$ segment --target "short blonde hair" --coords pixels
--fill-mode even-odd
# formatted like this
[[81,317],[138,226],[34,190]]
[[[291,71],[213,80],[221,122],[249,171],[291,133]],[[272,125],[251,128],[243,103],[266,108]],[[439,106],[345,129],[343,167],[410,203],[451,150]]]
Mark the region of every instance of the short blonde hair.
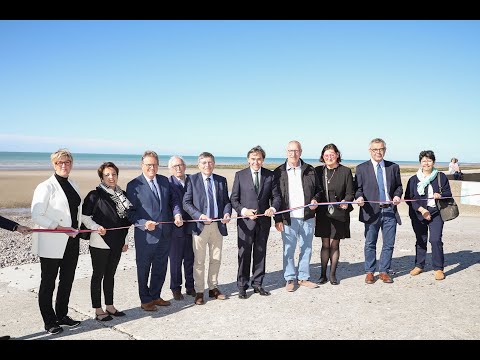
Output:
[[62,148],[64,149],[60,149],[50,155],[52,164],[55,164],[60,158],[65,157],[67,157],[73,164],[73,157],[71,153],[68,149]]

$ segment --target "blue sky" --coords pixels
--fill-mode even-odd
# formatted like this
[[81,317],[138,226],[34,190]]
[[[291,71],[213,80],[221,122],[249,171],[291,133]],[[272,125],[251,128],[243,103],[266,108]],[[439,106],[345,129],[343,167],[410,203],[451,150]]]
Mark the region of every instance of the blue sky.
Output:
[[416,161],[421,150],[434,149],[438,161],[449,161],[454,155],[462,162],[480,162],[479,140],[480,126],[480,21],[394,20],[390,21],[238,20],[223,21],[177,20],[151,21],[0,21],[0,151],[51,151],[67,146],[72,152],[141,154],[147,147],[163,154],[195,155],[207,150],[218,156],[244,156],[252,146],[261,145],[270,157],[284,157],[287,141],[295,139],[302,143],[304,158],[317,158],[325,144],[332,142],[339,147],[345,159],[368,159],[368,142],[375,137],[382,137],[387,143],[386,160]]

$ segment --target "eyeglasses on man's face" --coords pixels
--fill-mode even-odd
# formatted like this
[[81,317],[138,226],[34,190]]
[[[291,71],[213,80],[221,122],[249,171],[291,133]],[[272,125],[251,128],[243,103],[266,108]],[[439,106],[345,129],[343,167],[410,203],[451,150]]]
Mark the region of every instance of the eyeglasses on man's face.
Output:
[[148,168],[153,168],[158,166],[159,165],[155,163],[153,164],[146,164],[144,163],[142,164]]
[[185,166],[184,165],[184,164],[176,164],[178,165],[174,165],[171,167],[175,169],[179,169]]
[[60,167],[65,166],[67,166],[67,167],[71,165],[73,163],[69,160],[65,161],[59,161],[55,162],[55,166],[56,165]]
[[286,151],[289,153],[298,153],[301,151],[297,149],[290,149]]
[[382,148],[384,147],[380,148],[377,148],[379,149],[373,148],[369,150],[375,153],[381,153],[385,152],[386,148]]
[[205,166],[213,166],[214,164],[214,162],[212,161],[205,160],[201,160],[199,163],[200,165]]

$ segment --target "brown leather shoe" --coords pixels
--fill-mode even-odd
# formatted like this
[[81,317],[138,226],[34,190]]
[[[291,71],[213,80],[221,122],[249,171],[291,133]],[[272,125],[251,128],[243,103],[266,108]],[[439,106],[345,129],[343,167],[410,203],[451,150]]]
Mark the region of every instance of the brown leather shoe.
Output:
[[184,298],[184,297],[181,292],[181,290],[174,290],[172,291],[174,299],[177,300],[183,300]]
[[286,283],[285,288],[287,292],[293,292],[295,289],[295,284],[294,280],[288,280]]
[[418,267],[416,267],[410,271],[410,275],[412,276],[416,276],[423,272],[423,269]]
[[368,284],[374,284],[375,282],[375,278],[373,273],[371,272],[367,272],[365,279],[365,283]]
[[161,306],[167,306],[171,305],[171,302],[170,301],[166,301],[161,298],[159,298],[154,300],[153,299],[153,303],[156,305]]
[[195,299],[194,301],[195,305],[204,305],[205,303],[204,301],[203,294],[199,293],[196,293]]
[[443,271],[444,270],[436,270],[434,271],[435,275],[435,279],[437,280],[441,280],[445,279],[445,275]]
[[156,311],[158,310],[155,304],[154,305],[154,301],[152,301],[150,302],[141,304],[141,308],[145,311]]
[[215,289],[209,290],[209,296],[210,298],[214,298],[220,300],[225,300],[226,298],[226,296],[220,292],[218,288],[213,288]]
[[383,281],[385,283],[393,283],[393,281],[389,274],[385,272],[381,272],[380,274],[379,272],[379,279]]

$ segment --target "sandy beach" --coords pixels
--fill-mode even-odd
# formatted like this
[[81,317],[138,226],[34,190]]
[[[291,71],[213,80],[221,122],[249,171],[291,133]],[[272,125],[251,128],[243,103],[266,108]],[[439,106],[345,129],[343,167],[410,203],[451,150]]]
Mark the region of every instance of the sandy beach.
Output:
[[[26,171],[18,170],[6,170],[0,172],[0,189],[2,189],[2,194],[0,200],[0,211],[13,208],[29,208],[35,188],[38,184],[45,180],[53,174],[53,170],[30,170]],[[69,177],[79,185],[83,197],[97,186],[100,180],[95,169],[89,170],[79,170],[74,168]],[[118,184],[124,189],[129,181],[141,174],[141,170],[129,169],[124,170],[120,168]],[[240,169],[232,168],[216,168],[213,172],[226,177],[230,192],[233,184],[235,173]],[[404,190],[409,177],[413,175],[415,170],[410,167],[401,167],[402,175],[402,182],[404,186]],[[453,195],[460,195],[461,187],[461,181],[450,181]],[[480,214],[474,206],[468,206],[462,210],[466,213],[472,213]],[[162,175],[169,176],[170,174],[167,168],[163,167],[159,169],[158,173]],[[465,172],[480,172],[480,166],[462,170]],[[188,168],[187,173],[193,173],[198,172],[198,168]],[[399,207],[399,210],[403,208],[407,209],[407,205]]]
[[[236,285],[237,260],[236,223],[232,220],[228,225],[228,236],[224,237],[222,263],[218,286],[230,297],[226,302],[207,300],[207,305],[200,307],[193,305],[193,298],[187,297],[181,301],[174,301],[169,287],[169,274],[162,291],[162,297],[173,302],[172,306],[160,309],[158,313],[148,314],[140,310],[136,282],[135,251],[133,245],[133,231],[129,231],[130,250],[123,256],[116,275],[116,306],[127,313],[127,317],[102,324],[94,320],[89,295],[91,264],[87,241],[81,240],[81,254],[71,297],[69,315],[84,322],[74,331],[66,331],[59,336],[47,336],[43,330],[43,323],[38,308],[38,290],[40,275],[38,259],[28,253],[31,238],[0,229],[0,334],[8,334],[17,339],[118,339],[123,340],[146,339],[363,339],[480,339],[480,301],[477,294],[480,284],[480,245],[478,241],[480,206],[462,205],[458,200],[461,216],[444,225],[445,272],[447,277],[444,281],[434,281],[429,246],[425,273],[415,277],[409,275],[415,256],[415,239],[408,215],[408,206],[400,203],[399,210],[404,225],[398,227],[392,266],[393,284],[384,284],[378,281],[373,285],[364,284],[363,255],[363,225],[358,220],[358,206],[351,214],[351,238],[342,241],[339,267],[336,273],[341,285],[333,287],[328,283],[314,290],[301,288],[292,293],[285,292],[282,270],[282,242],[280,234],[272,226],[267,251],[267,272],[264,285],[273,295],[262,298],[248,290],[248,300],[239,300]],[[28,208],[36,185],[51,175],[52,171],[0,171],[0,185],[2,189],[1,214],[28,226],[33,226],[28,211],[17,211],[15,207]],[[96,186],[98,181],[95,170],[74,170],[71,175],[80,185],[83,195]],[[320,240],[314,237],[311,278],[317,280],[320,274]],[[120,170],[120,184],[123,188],[129,180],[141,173],[136,170]],[[226,177],[231,188],[236,169],[218,169],[214,172]],[[461,181],[450,181],[454,197],[460,195]],[[404,186],[412,173],[401,173]],[[381,248],[381,236],[377,248],[377,258]],[[160,173],[167,174],[167,169],[162,169]]]

